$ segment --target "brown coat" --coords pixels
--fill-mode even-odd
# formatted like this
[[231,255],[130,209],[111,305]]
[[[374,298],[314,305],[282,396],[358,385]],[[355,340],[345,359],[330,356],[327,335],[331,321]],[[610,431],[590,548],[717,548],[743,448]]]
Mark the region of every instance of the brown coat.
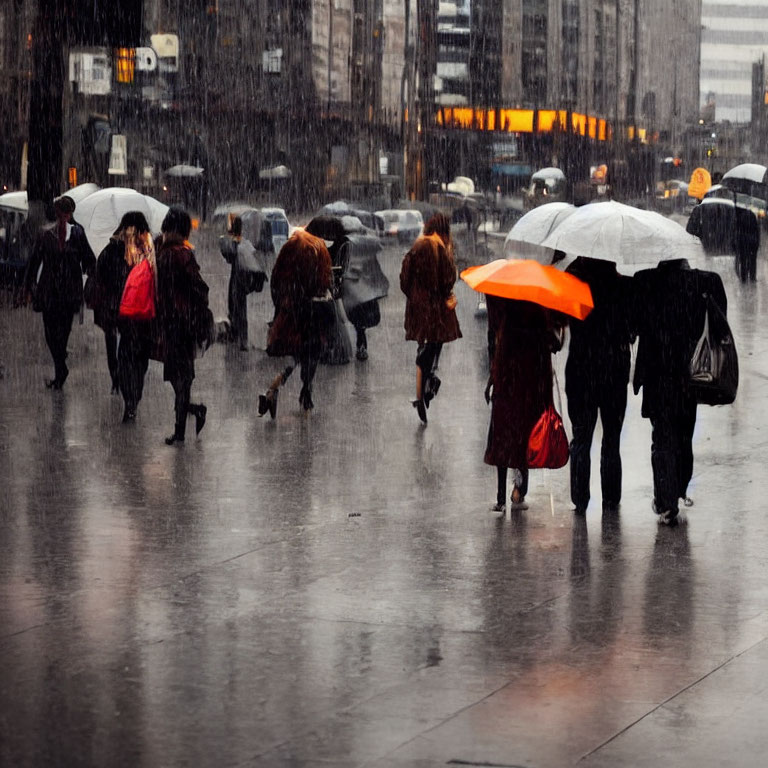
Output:
[[452,256],[437,234],[420,236],[403,259],[400,276],[400,287],[407,298],[404,325],[407,340],[414,340],[420,343],[430,342],[445,343],[462,337],[455,310],[448,307],[446,302],[451,295],[456,279],[456,268]]
[[277,313],[268,334],[267,351],[270,356],[291,355],[297,358],[302,352],[313,351],[318,354],[326,332],[313,313],[313,297],[322,297],[330,290],[332,282],[331,258],[323,240],[303,231],[298,231],[285,243],[277,257],[271,276],[271,290]]
[[485,460],[487,464],[521,469],[527,467],[527,447],[531,431],[545,409],[552,401],[551,343],[553,336],[550,312],[532,303],[487,296],[489,339],[494,346],[491,364],[491,381],[493,385],[492,411]]

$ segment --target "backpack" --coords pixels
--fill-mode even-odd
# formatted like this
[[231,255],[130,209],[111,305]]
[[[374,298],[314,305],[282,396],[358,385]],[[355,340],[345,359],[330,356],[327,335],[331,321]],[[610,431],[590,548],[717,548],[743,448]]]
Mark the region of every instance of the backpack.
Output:
[[134,320],[151,320],[155,318],[155,282],[151,266],[148,260],[144,259],[130,271],[125,284],[119,310],[119,317]]

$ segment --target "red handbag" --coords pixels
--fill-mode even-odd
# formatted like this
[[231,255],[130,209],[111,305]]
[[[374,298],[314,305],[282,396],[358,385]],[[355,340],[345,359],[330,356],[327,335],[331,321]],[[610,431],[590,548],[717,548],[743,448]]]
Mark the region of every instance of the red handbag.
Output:
[[125,284],[119,310],[119,317],[134,320],[151,320],[155,318],[155,284],[152,269],[148,260],[144,259],[130,271]]
[[566,465],[569,458],[569,443],[562,419],[552,402],[546,408],[534,426],[529,437],[527,449],[527,460],[529,468],[542,468],[557,469]]

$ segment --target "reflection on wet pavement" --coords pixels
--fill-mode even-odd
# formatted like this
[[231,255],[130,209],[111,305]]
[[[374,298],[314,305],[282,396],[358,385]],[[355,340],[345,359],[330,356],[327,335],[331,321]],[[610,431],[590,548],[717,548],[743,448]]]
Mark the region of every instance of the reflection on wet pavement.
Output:
[[[269,291],[250,298],[251,353],[215,346],[199,361],[195,391],[210,409],[202,437],[170,449],[162,441],[172,424],[172,392],[153,362],[135,425],[121,425],[122,403],[110,394],[102,338],[90,321],[75,327],[70,348],[70,378],[60,395],[43,389],[49,366],[39,315],[0,305],[0,616],[0,766],[433,766],[450,764],[552,766],[761,765],[767,748],[764,671],[768,662],[768,520],[764,512],[768,378],[766,285],[738,285],[727,256],[708,260],[724,277],[742,369],[740,396],[732,408],[701,408],[695,438],[694,506],[678,529],[658,528],[651,510],[650,429],[631,396],[623,438],[624,492],[620,513],[601,515],[598,472],[593,471],[592,501],[585,518],[572,516],[566,470],[532,472],[529,510],[500,518],[488,511],[495,495],[495,472],[482,463],[489,412],[483,398],[487,367],[484,318],[475,316],[476,298],[463,283],[456,287],[464,339],[447,346],[441,361],[442,389],[423,428],[411,407],[415,348],[402,340],[403,299],[396,290],[401,252],[391,248],[382,260],[394,290],[382,306],[383,324],[369,333],[369,361],[318,370],[314,411],[308,418],[298,409],[298,378],[285,386],[276,422],[256,417],[256,396],[278,366],[263,353]],[[204,241],[199,251],[215,314],[225,314],[226,265]],[[562,382],[565,354],[555,360]]]

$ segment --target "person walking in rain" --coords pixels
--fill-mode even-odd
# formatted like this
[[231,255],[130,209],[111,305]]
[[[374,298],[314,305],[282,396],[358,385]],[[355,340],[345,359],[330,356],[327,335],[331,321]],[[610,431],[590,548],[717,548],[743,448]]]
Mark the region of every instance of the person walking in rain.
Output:
[[406,298],[405,322],[406,339],[418,342],[417,357],[416,400],[412,401],[422,422],[427,423],[427,409],[432,399],[437,395],[441,382],[436,373],[443,344],[462,337],[455,310],[456,300],[453,289],[457,277],[449,219],[443,214],[436,214],[426,222],[423,235],[419,237],[404,257],[400,274],[400,287]]
[[662,524],[675,524],[679,513],[679,498],[688,507],[694,503],[687,494],[693,471],[692,441],[697,412],[697,402],[688,385],[691,358],[703,328],[708,297],[712,299],[725,316],[727,308],[727,301],[721,278],[714,272],[691,269],[686,258],[660,262],[656,268],[640,271],[634,277],[638,311],[638,346],[633,385],[636,394],[643,388],[642,416],[650,419],[652,427],[651,453],[654,488],[653,508]]
[[113,391],[121,392],[125,405],[123,422],[135,420],[137,406],[143,394],[143,385],[153,341],[150,320],[121,317],[119,313],[126,281],[130,272],[144,260],[148,260],[153,276],[157,275],[154,246],[148,224],[144,215],[137,211],[124,214],[119,226],[98,258],[95,275],[97,300],[94,306],[94,322],[105,331],[108,364],[113,384]]
[[735,204],[734,209],[734,227],[732,233],[732,245],[735,256],[735,271],[741,282],[756,281],[757,256],[760,245],[760,225],[756,215],[749,209]]
[[274,379],[265,393],[259,396],[258,413],[260,417],[269,412],[272,419],[276,417],[279,389],[289,378],[295,367],[299,365],[302,384],[298,402],[306,412],[313,408],[312,387],[314,376],[323,347],[334,322],[335,312],[330,292],[332,284],[331,257],[323,240],[300,229],[287,241],[278,254],[271,276],[271,289],[276,311],[274,320],[268,333],[267,354],[271,356],[293,356],[294,364],[287,367]]
[[488,345],[490,364],[490,374],[485,394],[486,399],[491,405],[491,416],[484,462],[497,468],[497,501],[492,510],[504,512],[508,469],[513,469],[515,475],[511,497],[512,507],[524,509],[529,477],[527,453],[530,435],[536,423],[551,401],[553,380],[551,354],[562,348],[563,324],[558,314],[530,302],[506,299],[487,295],[488,329]]
[[591,446],[599,412],[602,425],[601,465],[602,511],[617,511],[620,503],[622,487],[622,466],[620,452],[620,437],[626,409],[630,366],[630,347],[634,340],[635,326],[632,278],[618,274],[615,263],[605,260],[579,257],[565,270],[589,285],[595,307],[584,320],[571,319],[568,357],[565,370],[565,388],[572,431],[570,458],[571,499],[577,514],[584,514],[590,499]]
[[[348,235],[340,218],[331,216],[317,216],[304,229],[330,243],[328,246],[334,272],[334,285],[340,298],[347,318],[356,330],[356,358],[360,361],[368,360],[367,329],[377,326],[381,319],[378,299],[388,295],[389,284],[381,269],[377,256],[382,247],[378,238],[358,234]],[[345,336],[347,331],[342,327]]]
[[339,365],[350,363],[352,353],[352,345],[346,325],[341,301],[343,286],[349,259],[349,243],[345,228],[338,217],[323,215],[313,218],[304,229],[310,234],[321,239],[325,242],[331,259],[332,275],[331,293],[334,299],[333,304],[334,317],[332,325],[328,328],[320,359],[320,364]]
[[221,254],[231,267],[228,289],[228,316],[233,339],[238,342],[240,351],[248,351],[248,335],[247,298],[251,284],[253,273],[242,268],[243,259],[256,259],[256,252],[252,243],[242,235],[242,219],[238,216],[230,216],[228,233],[220,237],[219,242]]
[[27,301],[32,300],[35,311],[42,312],[45,338],[54,363],[54,378],[46,381],[47,388],[59,390],[63,387],[69,372],[66,361],[68,355],[67,347],[74,317],[83,303],[83,289],[82,274],[92,274],[95,267],[95,258],[86,238],[83,228],[71,219],[76,205],[70,197],[64,196],[54,201],[55,223],[43,230],[37,239],[25,274],[24,290]]
[[171,383],[175,396],[175,430],[166,440],[167,445],[185,441],[187,416],[194,415],[198,435],[206,423],[207,410],[206,405],[191,403],[191,386],[195,376],[194,362],[197,347],[209,337],[213,319],[208,306],[208,286],[202,278],[192,247],[188,241],[191,225],[190,216],[181,208],[171,208],[162,223],[162,234],[157,249],[157,311],[162,337],[164,356],[164,380]]

